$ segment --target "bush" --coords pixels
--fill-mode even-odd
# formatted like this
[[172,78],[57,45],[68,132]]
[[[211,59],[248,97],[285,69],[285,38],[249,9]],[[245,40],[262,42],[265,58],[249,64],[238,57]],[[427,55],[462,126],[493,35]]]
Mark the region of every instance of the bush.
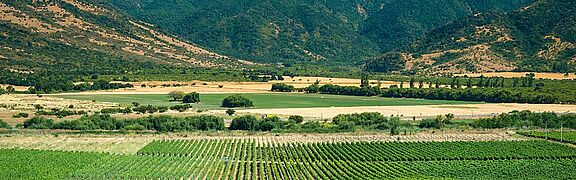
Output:
[[183,99],[185,95],[185,93],[181,91],[172,91],[167,94],[174,100],[172,101],[177,101]]
[[147,105],[145,106],[140,106],[133,108],[133,111],[143,114],[149,113],[152,114],[159,112],[161,113],[166,112],[169,108],[170,107],[162,106]]
[[196,103],[200,102],[200,97],[199,93],[193,92],[191,93],[189,93],[185,95],[183,99],[183,103]]
[[175,105],[170,107],[171,110],[175,110],[181,112],[187,111],[187,110],[192,108],[192,105],[186,104],[182,105]]
[[375,125],[387,122],[389,120],[381,114],[376,112],[364,112],[366,113],[354,114],[345,114],[337,115],[337,116],[333,118],[333,123],[337,125],[348,122],[352,122],[356,125],[364,126],[368,126]]
[[146,127],[142,126],[144,125],[138,124],[130,124],[132,125],[128,125],[124,127],[124,130],[141,131],[146,130]]
[[301,124],[303,122],[304,118],[302,116],[296,115],[291,116],[289,117],[289,121],[297,124]]
[[235,114],[235,110],[233,109],[229,109],[226,111],[226,115],[227,113],[230,117],[231,116]]
[[293,92],[295,88],[293,87],[295,86],[284,84],[286,83],[276,83],[272,85],[271,91],[278,92]]
[[29,114],[25,113],[21,113],[23,112],[13,115],[13,118],[28,118],[29,116]]
[[308,93],[318,93],[320,90],[320,86],[316,84],[312,85],[311,85],[305,88],[304,89],[305,92]]
[[453,114],[449,114],[445,116],[441,115],[438,115],[436,118],[432,119],[424,119],[419,125],[420,128],[433,128],[440,129],[444,127],[446,125],[444,124],[449,124],[451,119],[453,118]]
[[229,128],[231,130],[248,130],[252,131],[253,130],[257,130],[258,128],[259,123],[255,116],[250,115],[247,115],[243,116],[237,117],[233,119]]
[[241,95],[235,94],[237,95],[232,95],[222,100],[222,107],[234,108],[235,107],[251,107],[253,106],[253,102],[249,99]]
[[0,129],[11,129],[12,127],[7,123],[3,120],[0,119]]
[[51,119],[49,119],[41,117],[35,117],[30,119],[29,119],[24,122],[23,125],[24,128],[33,129],[49,129],[53,128],[54,124],[54,121]]
[[110,114],[119,114],[117,113],[129,114],[133,112],[132,109],[127,107],[128,108],[121,109],[123,108],[105,108],[100,111],[101,113]]

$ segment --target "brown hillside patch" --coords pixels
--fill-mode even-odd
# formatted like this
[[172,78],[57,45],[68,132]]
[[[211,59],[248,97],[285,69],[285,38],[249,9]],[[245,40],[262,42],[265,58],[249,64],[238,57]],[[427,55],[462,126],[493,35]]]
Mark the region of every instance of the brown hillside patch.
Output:
[[551,43],[547,43],[546,45],[547,49],[542,50],[538,52],[537,56],[540,57],[547,59],[556,59],[557,56],[563,51],[567,49],[571,49],[576,48],[576,46],[573,44],[569,42],[563,41],[559,38],[554,36],[545,36],[544,39],[550,40],[554,41]]
[[51,4],[49,5],[35,8],[36,11],[45,12],[49,12],[53,14],[57,24],[67,27],[71,26],[79,28],[83,30],[87,30],[94,27],[94,25],[86,22],[78,18],[74,15],[68,12],[67,11],[56,4]]
[[127,47],[123,47],[122,50],[128,52],[142,56],[146,55],[144,54],[146,53],[142,50],[137,49],[132,46],[125,46]]
[[108,10],[92,5],[79,2],[75,0],[62,0],[65,2],[74,6],[79,9],[83,11],[90,12],[97,15],[108,12]]
[[7,21],[13,24],[19,25],[29,29],[34,32],[47,33],[52,33],[58,31],[63,31],[60,29],[58,29],[51,26],[51,25],[34,18],[31,17],[20,11],[1,2],[0,3],[0,20],[3,21]]

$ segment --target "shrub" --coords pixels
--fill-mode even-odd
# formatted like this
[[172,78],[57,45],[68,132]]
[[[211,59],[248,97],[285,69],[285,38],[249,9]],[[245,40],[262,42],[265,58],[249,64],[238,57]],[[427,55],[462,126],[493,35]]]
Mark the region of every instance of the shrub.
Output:
[[29,114],[25,113],[21,113],[23,112],[13,115],[13,118],[28,118],[29,116]]
[[200,97],[199,93],[193,92],[186,94],[183,98],[183,103],[196,103],[200,102]]
[[132,102],[132,104],[135,108],[136,107],[140,106],[140,103],[138,102]]
[[222,107],[234,108],[235,107],[251,107],[253,106],[253,102],[249,99],[241,95],[235,94],[237,95],[232,95],[222,100]]
[[0,119],[0,129],[11,129],[12,127],[7,123],[3,120]]
[[276,83],[272,85],[271,91],[280,92],[293,92],[294,90],[294,86],[285,84],[286,83]]
[[436,118],[432,119],[423,119],[419,125],[420,128],[434,128],[438,129],[443,128],[445,124],[449,123],[449,119],[450,121],[451,119],[449,114],[447,119],[442,115],[438,115]]
[[237,117],[233,119],[229,128],[231,130],[257,130],[258,128],[259,123],[255,116],[250,115],[247,115],[243,116]]
[[303,122],[304,118],[302,116],[296,115],[291,116],[289,117],[289,121],[297,124],[301,124]]
[[230,117],[231,116],[235,114],[235,110],[233,109],[229,109],[226,111],[226,115],[227,113]]
[[124,127],[124,130],[141,131],[146,130],[146,127],[142,126],[144,125],[138,124],[130,124],[132,125],[128,125]]
[[33,129],[51,129],[54,125],[54,121],[51,119],[49,119],[41,117],[36,117],[29,119],[24,122],[23,125],[24,128]]
[[133,111],[143,114],[149,113],[151,114],[159,112],[164,112],[168,110],[168,107],[164,106],[157,106],[151,105],[148,105],[144,106],[140,106],[133,108]]
[[172,101],[177,101],[183,99],[185,95],[185,93],[181,91],[172,91],[167,94],[174,100]]
[[183,112],[187,110],[192,108],[192,105],[186,104],[182,105],[175,105],[170,107],[171,110],[175,110],[181,112]]
[[308,93],[318,93],[320,89],[320,86],[316,84],[312,85],[311,85],[305,88],[304,89],[305,92]]

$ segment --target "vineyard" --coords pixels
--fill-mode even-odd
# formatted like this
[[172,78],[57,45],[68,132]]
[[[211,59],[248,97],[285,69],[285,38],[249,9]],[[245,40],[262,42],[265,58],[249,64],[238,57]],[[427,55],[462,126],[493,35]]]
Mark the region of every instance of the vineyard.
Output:
[[576,144],[576,131],[561,132],[555,131],[551,132],[533,131],[522,131],[517,133],[519,134],[530,137],[540,138],[545,139],[547,138],[551,140],[558,141],[568,142],[569,143]]
[[[286,143],[270,141],[261,141],[254,139],[215,139],[211,140],[163,140],[153,141],[133,155],[121,155],[90,153],[30,150],[0,150],[3,155],[0,168],[6,177],[35,177],[39,179],[60,179],[64,177],[74,179],[437,179],[441,178],[458,179],[569,179],[576,175],[576,149],[559,144],[542,141],[500,141],[478,142],[362,142]],[[22,167],[12,166],[19,163]]]

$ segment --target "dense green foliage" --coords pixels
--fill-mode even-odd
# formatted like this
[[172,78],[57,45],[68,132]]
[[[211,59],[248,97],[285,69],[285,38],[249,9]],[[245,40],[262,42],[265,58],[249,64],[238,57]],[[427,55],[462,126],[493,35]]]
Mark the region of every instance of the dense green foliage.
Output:
[[505,113],[501,114],[492,118],[483,118],[476,121],[471,125],[481,128],[522,128],[526,127],[539,128],[555,128],[557,129],[561,127],[561,125],[565,128],[569,128],[576,129],[576,114],[571,113],[565,114],[558,114],[551,112],[547,112],[539,113],[527,111],[513,111],[515,112]]
[[541,131],[520,131],[516,133],[526,136],[547,139],[575,144],[576,144],[576,131],[562,131],[564,132],[556,131],[547,132]]
[[[357,63],[366,58],[376,56],[379,52],[388,51],[406,45],[430,30],[454,20],[476,13],[494,10],[507,11],[517,9],[533,1],[531,0],[512,0],[494,3],[457,0],[387,0],[365,1],[346,1],[342,0],[328,1],[303,0],[281,1],[262,0],[258,1],[203,0],[191,2],[185,1],[176,1],[172,2],[139,0],[135,1],[112,0],[113,4],[136,18],[156,25],[161,28],[169,30],[198,44],[213,50],[235,57],[265,62],[276,61],[284,62],[329,60],[349,63]],[[228,4],[224,8],[221,4]]]
[[451,122],[450,122],[454,117],[454,115],[452,114],[449,114],[445,115],[439,115],[435,118],[431,119],[423,119],[418,126],[420,128],[431,128],[442,129],[447,124],[451,124]]
[[190,93],[186,94],[183,98],[183,103],[196,103],[200,102],[200,94],[195,92]]
[[379,113],[362,113],[358,114],[343,114],[336,116],[332,119],[332,123],[339,126],[344,126],[339,129],[352,129],[345,126],[356,126],[365,127],[373,129],[384,130],[389,130],[393,134],[397,134],[397,130],[401,123],[399,118],[397,117],[388,118]]
[[415,98],[432,99],[451,100],[474,101],[481,101],[497,103],[522,103],[545,104],[572,104],[576,103],[576,99],[575,99],[564,94],[559,94],[559,96],[550,93],[534,91],[534,88],[479,88],[457,89],[438,89],[434,88],[430,89],[405,89],[393,88],[391,89],[383,90],[382,97],[405,98]]
[[236,130],[259,131],[270,131],[274,129],[281,129],[283,128],[290,122],[282,121],[276,116],[266,117],[262,119],[258,119],[254,116],[250,115],[247,115],[243,116],[237,117],[233,119],[229,128],[231,130]]
[[365,63],[363,71],[376,72],[380,72],[385,73],[404,70],[406,61],[405,63],[400,53],[387,53],[383,55],[370,60]]
[[271,91],[280,92],[291,92],[295,90],[294,86],[285,84],[286,83],[274,83],[272,86]]
[[221,108],[222,107],[234,108],[237,107],[253,107],[253,103],[252,100],[249,99],[244,96],[239,94],[235,94],[227,97],[222,100]]
[[183,117],[175,117],[163,115],[161,116],[151,116],[133,119],[120,119],[112,117],[107,114],[83,116],[81,118],[73,120],[66,120],[58,122],[54,122],[53,120],[39,117],[35,117],[25,121],[23,124],[23,128],[36,129],[55,129],[78,130],[151,130],[163,132],[176,132],[205,130],[224,130],[224,120],[220,117],[210,115],[206,115]]
[[375,96],[381,94],[381,88],[379,87],[373,87],[367,86],[363,87],[351,86],[343,86],[328,84],[319,87],[319,93],[324,94],[344,95],[363,96]]

